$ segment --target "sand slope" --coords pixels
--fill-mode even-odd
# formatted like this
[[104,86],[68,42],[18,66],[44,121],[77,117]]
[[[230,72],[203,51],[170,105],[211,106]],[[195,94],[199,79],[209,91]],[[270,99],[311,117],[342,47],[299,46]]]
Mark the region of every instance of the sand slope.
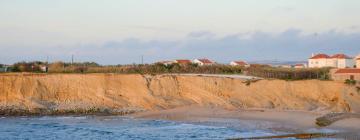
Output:
[[206,107],[219,107],[229,109],[263,108],[279,110],[293,110],[322,111],[327,112],[331,111],[344,112],[360,112],[360,94],[356,91],[355,87],[347,86],[340,82],[311,80],[299,81],[267,80],[262,80],[246,85],[243,80],[230,78],[218,77],[209,77],[177,75],[156,75],[156,76],[132,74],[0,74],[0,108],[7,108],[32,110],[40,108],[47,109],[75,109],[80,108],[84,109],[94,107],[98,108],[119,109],[159,110],[191,105],[196,105]]

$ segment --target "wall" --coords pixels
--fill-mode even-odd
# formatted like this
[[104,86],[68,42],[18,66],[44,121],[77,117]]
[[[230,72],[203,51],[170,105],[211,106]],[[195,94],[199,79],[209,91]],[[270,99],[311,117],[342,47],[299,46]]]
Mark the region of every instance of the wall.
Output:
[[354,80],[359,81],[360,81],[360,74],[335,74],[333,76],[332,74],[332,79],[336,81],[344,81],[348,79],[350,79],[350,77],[351,75],[354,76]]

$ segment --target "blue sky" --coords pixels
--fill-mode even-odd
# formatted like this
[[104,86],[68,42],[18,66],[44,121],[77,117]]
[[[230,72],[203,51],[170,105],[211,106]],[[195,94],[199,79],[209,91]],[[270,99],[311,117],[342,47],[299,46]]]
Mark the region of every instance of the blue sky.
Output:
[[59,60],[68,61],[73,53],[79,61],[94,61],[104,64],[113,64],[138,63],[141,55],[145,56],[146,63],[164,59],[208,57],[221,62],[226,62],[231,60],[240,59],[251,61],[260,60],[304,60],[313,52],[335,53],[339,52],[354,55],[360,53],[360,0],[354,0],[101,0],[60,0],[56,1],[46,0],[0,0],[0,63],[12,63],[18,61],[44,60],[48,55],[51,61]]

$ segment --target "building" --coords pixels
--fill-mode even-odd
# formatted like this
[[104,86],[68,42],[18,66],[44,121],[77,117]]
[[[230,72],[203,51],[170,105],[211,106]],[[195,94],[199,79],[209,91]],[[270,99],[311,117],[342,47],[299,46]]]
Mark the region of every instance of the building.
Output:
[[308,66],[311,68],[331,67],[338,68],[353,68],[355,64],[354,59],[344,54],[336,54],[332,56],[330,56],[326,54],[315,54],[317,55],[312,55],[312,57],[308,59]]
[[296,64],[292,67],[296,68],[300,68],[298,69],[302,68],[306,68],[306,64]]
[[48,66],[44,65],[42,65],[41,67],[40,65],[40,70],[43,72],[48,72]]
[[355,62],[353,58],[348,56],[344,54],[336,54],[332,56],[331,59],[332,59],[334,64],[336,68],[354,68],[355,64]]
[[246,67],[250,67],[250,66],[247,62],[243,61],[231,61],[230,64],[232,66],[239,66]]
[[331,78],[336,81],[344,81],[348,79],[353,80],[360,81],[360,69],[350,68],[346,68],[348,69],[335,69],[334,72],[331,72]]
[[183,59],[177,59],[179,60],[175,60],[175,64],[176,63],[180,65],[188,65],[192,63],[191,60]]
[[290,65],[277,65],[277,67],[282,68],[292,68],[292,66]]
[[356,58],[356,68],[360,68],[360,57],[358,58]]
[[195,64],[198,64],[200,66],[210,65],[214,65],[215,63],[215,62],[205,58],[203,59],[196,59],[192,62]]
[[173,61],[160,61],[155,63],[156,64],[161,64],[166,66],[171,65],[177,62]]

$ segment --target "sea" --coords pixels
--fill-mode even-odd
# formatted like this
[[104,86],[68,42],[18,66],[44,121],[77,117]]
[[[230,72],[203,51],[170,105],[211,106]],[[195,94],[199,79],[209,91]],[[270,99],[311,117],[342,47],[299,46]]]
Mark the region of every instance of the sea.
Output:
[[211,140],[219,140],[235,138],[243,138],[259,136],[266,136],[280,134],[283,132],[278,132],[252,129],[227,127],[221,126],[215,126],[203,124],[199,124],[171,121],[158,120],[138,119],[129,117],[115,116],[53,116],[29,117],[23,116],[25,117],[0,117],[0,140],[11,140],[15,139],[34,140],[85,140],[142,140]]

